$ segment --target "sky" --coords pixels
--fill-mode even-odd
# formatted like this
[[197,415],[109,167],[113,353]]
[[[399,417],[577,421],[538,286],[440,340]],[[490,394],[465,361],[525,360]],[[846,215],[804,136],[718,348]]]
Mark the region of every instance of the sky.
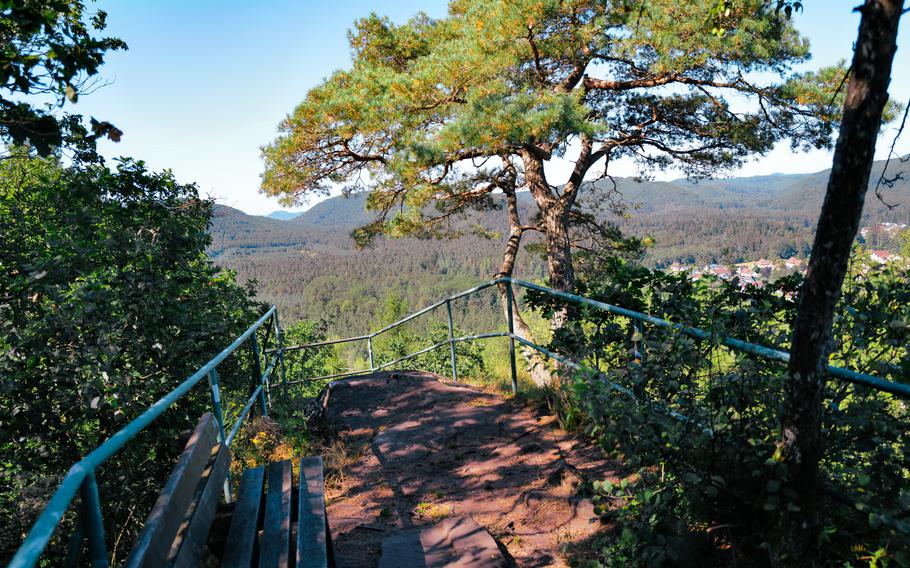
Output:
[[[276,138],[278,124],[305,96],[306,92],[336,70],[351,65],[346,33],[356,18],[376,12],[402,23],[421,9],[433,18],[446,15],[445,0],[403,0],[326,2],[314,0],[259,0],[255,2],[230,0],[99,0],[88,7],[108,12],[108,34],[126,40],[130,50],[109,54],[100,74],[108,85],[80,98],[69,110],[112,122],[126,133],[120,143],[102,142],[99,149],[105,157],[129,156],[144,160],[153,169],[171,169],[181,183],[197,182],[202,194],[214,197],[217,202],[254,214],[265,214],[282,208],[277,201],[258,192],[263,165],[258,148]],[[860,0],[806,0],[803,13],[794,16],[794,24],[810,40],[814,57],[807,68],[832,64],[851,56],[860,16],[851,10]],[[793,154],[786,145],[745,165],[732,175],[813,172],[829,168],[832,155],[827,151]],[[910,22],[904,22],[899,37],[890,92],[893,99],[910,102],[910,74],[900,71],[910,69]],[[877,157],[885,157],[897,126],[889,124],[878,143]],[[566,177],[571,164],[555,163],[547,171],[553,184]],[[637,175],[637,170],[628,163],[611,163],[611,175]],[[910,152],[910,132],[906,132],[896,147],[899,154]],[[657,179],[680,177],[678,173],[668,172]]]

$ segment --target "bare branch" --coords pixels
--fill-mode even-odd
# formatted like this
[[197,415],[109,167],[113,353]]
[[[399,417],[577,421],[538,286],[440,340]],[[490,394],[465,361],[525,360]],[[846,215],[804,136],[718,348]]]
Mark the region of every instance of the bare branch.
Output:
[[[910,113],[910,101],[907,103],[899,128],[892,141],[887,158],[875,187],[875,194],[879,201],[890,210],[895,208],[901,204],[889,204],[885,201],[881,192],[881,187],[892,187],[894,183],[903,178],[903,172],[899,172],[890,178],[886,177],[887,170],[894,155],[894,149],[905,127],[907,121],[908,113]],[[900,161],[905,161],[899,158]]]

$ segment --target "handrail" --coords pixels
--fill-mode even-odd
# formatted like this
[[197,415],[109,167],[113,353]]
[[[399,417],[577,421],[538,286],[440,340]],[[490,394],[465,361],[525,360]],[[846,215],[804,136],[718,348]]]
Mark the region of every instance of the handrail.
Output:
[[[500,284],[510,284],[544,293],[580,304],[588,306],[667,329],[671,329],[702,340],[713,340],[732,349],[785,363],[789,361],[789,353],[780,350],[730,337],[720,336],[711,332],[591,299],[510,277],[500,277],[456,294],[426,307],[376,331],[364,335],[288,347],[284,350],[296,350],[325,345],[364,340],[370,340],[380,334],[395,328],[452,301]],[[856,384],[910,399],[910,385],[887,380],[871,375],[836,366],[828,365],[827,370],[831,376]],[[539,352],[546,354],[541,346],[521,338],[511,331],[507,336]],[[437,348],[452,342],[449,340],[432,347]],[[333,378],[333,374],[322,378]]]
[[[95,520],[87,527],[82,527],[88,534],[93,566],[107,566],[106,551],[98,550],[104,543],[97,489],[94,479],[94,471],[168,409],[174,403],[215,370],[217,366],[233,353],[264,324],[277,313],[277,308],[273,305],[265,314],[227,347],[124,427],[70,468],[10,562],[7,568],[27,568],[35,565],[46,547],[77,492],[81,488],[84,494],[96,496],[88,506],[92,507],[89,516]],[[265,377],[261,377],[258,385],[250,399],[241,420],[246,416],[256,396],[260,395]],[[221,424],[221,413],[216,381],[213,387],[213,404]],[[235,430],[225,442],[227,446],[235,433]]]
[[255,389],[245,405],[240,417],[236,422],[231,431],[225,439],[225,445],[229,446],[238,432],[243,422],[243,418],[249,414],[257,398],[261,393],[264,387],[260,384]]
[[[517,394],[518,387],[515,360],[515,341],[577,370],[585,370],[582,365],[515,334],[512,325],[512,284],[544,293],[659,327],[673,330],[703,340],[711,340],[735,350],[782,362],[789,362],[789,353],[779,350],[729,337],[722,336],[700,329],[569,293],[509,277],[500,277],[451,296],[369,334],[353,337],[300,345],[284,348],[296,350],[367,339],[370,359],[370,370],[354,371],[295,381],[294,384],[362,374],[393,365],[449,344],[452,351],[452,379],[457,380],[454,346],[456,342],[489,337],[508,337],[510,341],[510,356],[513,394]],[[442,341],[401,358],[378,366],[373,365],[372,339],[379,335],[444,305],[448,307],[449,341]],[[451,301],[499,284],[507,284],[507,308],[509,332],[454,338],[451,333],[452,325]],[[885,380],[875,376],[829,365],[826,369],[831,376],[858,385],[889,393],[910,400],[910,385]],[[882,523],[906,535],[910,535],[910,524],[881,514]],[[658,408],[672,417],[685,422],[691,421],[688,417],[670,409]],[[608,380],[609,388],[630,396],[635,395],[629,390]],[[710,435],[713,430],[701,424],[702,429]]]
[[[368,334],[293,346],[284,346],[276,307],[272,307],[232,343],[132,421],[70,468],[9,564],[9,568],[25,568],[34,566],[47,545],[77,492],[82,491],[83,518],[90,524],[77,528],[77,534],[87,533],[93,566],[107,566],[100,506],[94,472],[99,466],[116,453],[204,378],[209,378],[215,415],[224,444],[229,446],[259,397],[264,414],[267,408],[266,395],[270,393],[268,380],[276,365],[280,366],[282,384],[289,385],[368,373],[394,365],[447,345],[451,350],[453,380],[457,380],[455,343],[498,337],[509,337],[513,393],[518,390],[515,362],[515,342],[579,370],[581,365],[515,334],[510,316],[509,332],[496,332],[454,337],[451,307],[451,302],[494,286],[507,284],[508,313],[511,314],[513,285],[553,296],[704,340],[711,340],[735,350],[782,362],[789,362],[789,354],[780,350],[719,335],[697,328],[510,277],[499,277],[450,296]],[[289,381],[285,378],[285,352],[364,340],[368,342],[370,369]],[[447,306],[449,325],[449,338],[392,361],[374,365],[371,340],[441,306]],[[221,407],[216,367],[252,336],[255,361],[254,387],[240,415],[226,437]],[[910,399],[910,386],[828,364],[827,369],[831,376],[855,384]],[[271,319],[275,326],[278,348],[261,350],[261,355],[272,356],[263,373],[255,332]],[[621,392],[632,393],[618,385],[611,385]],[[669,411],[676,418],[688,420],[685,416]],[[903,533],[909,530],[901,523],[897,523]]]
[[[332,378],[337,378],[367,374],[394,364],[399,363],[448,344],[450,341],[455,343],[469,341],[499,337],[509,337],[509,333],[499,332],[495,332],[458,337],[443,341],[400,358],[369,369],[363,369],[321,376],[290,381],[286,384],[292,385],[315,382]],[[301,349],[345,342],[345,339],[328,342],[319,342],[294,346],[293,349]],[[358,340],[367,338],[367,336],[351,339]]]

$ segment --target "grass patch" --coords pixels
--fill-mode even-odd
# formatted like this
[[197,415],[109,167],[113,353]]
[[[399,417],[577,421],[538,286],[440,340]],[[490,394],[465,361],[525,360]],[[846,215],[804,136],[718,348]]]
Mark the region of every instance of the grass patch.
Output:
[[350,444],[342,439],[336,439],[326,447],[321,449],[324,461],[325,481],[326,489],[337,496],[342,494],[347,490],[346,477],[346,471],[362,457],[366,444]]
[[420,518],[434,522],[451,516],[454,512],[454,507],[451,505],[439,504],[435,503],[419,502],[415,508],[415,512]]

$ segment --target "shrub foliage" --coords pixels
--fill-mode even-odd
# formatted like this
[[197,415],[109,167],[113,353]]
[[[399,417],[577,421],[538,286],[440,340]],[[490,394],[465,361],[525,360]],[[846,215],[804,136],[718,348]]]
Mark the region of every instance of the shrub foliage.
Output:
[[[625,318],[589,308],[578,309],[574,323],[554,337],[551,347],[582,360],[588,368],[563,382],[563,418],[588,430],[605,450],[621,457],[636,473],[620,485],[595,482],[596,500],[602,511],[616,521],[617,531],[600,544],[601,565],[704,565],[706,559],[739,565],[793,564],[797,559],[783,557],[786,520],[801,513],[787,487],[776,446],[786,365],[728,349],[717,341],[722,337],[735,337],[786,351],[798,295],[799,277],[787,277],[761,289],[707,278],[696,281],[618,260],[587,257],[582,264],[581,295],[711,331],[711,340],[699,340],[679,332],[632,324]],[[826,393],[823,507],[819,508],[818,556],[829,565],[903,565],[910,561],[910,538],[893,528],[910,517],[910,409],[906,400],[830,377]],[[838,309],[832,362],[903,383],[908,381],[910,303],[907,270],[896,266],[872,267],[857,253]],[[555,300],[531,293],[530,301],[546,313],[559,307]]]
[[[212,203],[199,199],[195,185],[179,185],[170,173],[152,173],[140,162],[126,160],[111,168],[96,164],[63,168],[55,161],[17,157],[0,162],[0,450],[0,534],[4,535],[0,558],[10,555],[68,468],[224,348],[263,312],[249,288],[237,285],[232,273],[219,270],[205,256]],[[209,391],[200,385],[97,472],[110,550],[127,547],[138,521],[144,518],[180,450],[179,433],[191,427],[210,404]],[[219,368],[227,404],[236,395],[245,395],[250,379],[249,354],[241,353]],[[47,554],[53,562],[59,549]]]

